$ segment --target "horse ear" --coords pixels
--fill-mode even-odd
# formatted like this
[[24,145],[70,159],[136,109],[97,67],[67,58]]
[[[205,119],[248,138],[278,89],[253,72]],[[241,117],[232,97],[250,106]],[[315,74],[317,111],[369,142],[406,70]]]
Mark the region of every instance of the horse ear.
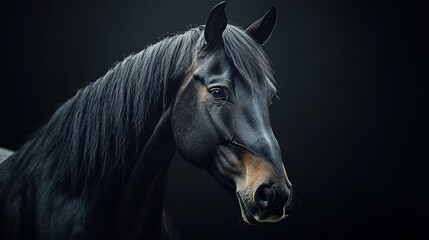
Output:
[[212,10],[210,14],[206,25],[204,34],[206,42],[210,45],[215,45],[222,41],[222,34],[225,29],[227,25],[227,16],[225,12],[225,10],[226,2],[224,1],[215,6]]
[[276,23],[277,16],[277,12],[276,8],[273,4],[269,11],[261,18],[256,21],[248,27],[245,31],[248,35],[249,35],[257,42],[261,45],[263,45],[266,43],[270,36]]

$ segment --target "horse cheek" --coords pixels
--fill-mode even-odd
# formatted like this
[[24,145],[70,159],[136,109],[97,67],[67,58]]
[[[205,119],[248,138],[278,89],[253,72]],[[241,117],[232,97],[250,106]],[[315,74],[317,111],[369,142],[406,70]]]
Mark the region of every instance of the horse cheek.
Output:
[[219,141],[214,127],[210,120],[205,107],[209,100],[204,87],[197,84],[191,84],[178,99],[173,110],[172,121],[172,126],[173,136],[175,140],[178,151],[185,160],[199,167],[204,167],[212,160],[214,145]]

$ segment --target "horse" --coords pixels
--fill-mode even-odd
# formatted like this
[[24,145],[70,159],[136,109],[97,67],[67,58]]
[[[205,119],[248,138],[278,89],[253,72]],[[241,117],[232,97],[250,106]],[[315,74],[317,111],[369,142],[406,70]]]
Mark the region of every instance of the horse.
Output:
[[207,170],[220,184],[237,197],[243,220],[249,224],[260,224],[279,221],[287,216],[287,207],[291,200],[292,186],[287,176],[282,159],[281,150],[270,125],[269,108],[277,86],[269,60],[262,48],[272,33],[277,17],[277,12],[274,6],[262,17],[245,29],[228,24],[224,1],[212,8],[206,24],[166,38],[119,62],[98,80],[77,91],[75,95],[58,108],[45,125],[38,130],[21,148],[12,154],[6,150],[0,168],[0,239],[175,239],[180,236],[164,207],[164,195],[170,161],[177,152],[187,161],[200,168]]

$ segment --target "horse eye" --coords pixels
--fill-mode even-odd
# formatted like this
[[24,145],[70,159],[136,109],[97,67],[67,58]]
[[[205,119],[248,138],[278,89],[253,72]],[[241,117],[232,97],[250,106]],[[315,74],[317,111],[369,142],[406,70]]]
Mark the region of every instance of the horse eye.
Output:
[[219,100],[223,100],[223,101],[227,99],[227,98],[223,90],[219,88],[214,88],[210,90],[210,92],[215,99]]

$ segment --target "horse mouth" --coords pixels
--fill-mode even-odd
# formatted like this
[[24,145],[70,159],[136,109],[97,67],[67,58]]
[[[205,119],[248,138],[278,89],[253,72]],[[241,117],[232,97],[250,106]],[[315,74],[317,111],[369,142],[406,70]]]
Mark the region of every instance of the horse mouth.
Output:
[[242,199],[239,193],[238,192],[236,193],[240,207],[242,217],[244,221],[251,225],[259,223],[255,218],[248,208],[246,204]]

